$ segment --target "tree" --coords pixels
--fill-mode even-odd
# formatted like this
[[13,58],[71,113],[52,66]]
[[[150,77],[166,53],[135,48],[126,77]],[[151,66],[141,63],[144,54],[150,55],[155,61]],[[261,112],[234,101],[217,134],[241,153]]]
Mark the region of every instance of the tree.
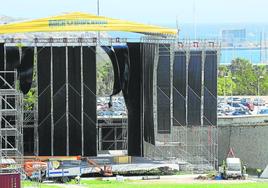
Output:
[[254,71],[252,63],[249,62],[251,61],[244,59],[238,58],[234,60],[233,60],[231,65],[230,68],[232,76],[236,78],[235,81],[235,82],[237,86],[234,93],[238,95],[256,95],[256,81],[257,83],[256,75]]
[[218,95],[224,95],[224,88],[225,90],[226,95],[257,95],[258,93],[258,85],[259,87],[259,94],[262,95],[267,95],[268,93],[268,74],[267,67],[264,65],[253,65],[250,61],[245,59],[238,58],[233,60],[230,66],[222,65],[219,66],[218,83]]
[[227,95],[225,96],[232,95],[233,95],[233,91],[234,92],[236,88],[236,84],[233,80],[231,76],[223,76],[218,78],[218,95],[222,96]]

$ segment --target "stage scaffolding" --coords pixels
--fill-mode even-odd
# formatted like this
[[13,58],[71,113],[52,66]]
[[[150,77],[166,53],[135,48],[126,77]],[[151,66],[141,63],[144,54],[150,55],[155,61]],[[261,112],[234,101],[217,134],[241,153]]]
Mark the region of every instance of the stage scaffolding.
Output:
[[[218,63],[219,63],[220,53],[220,43],[213,41],[178,41],[174,38],[159,38],[155,36],[148,37],[145,37],[135,41],[134,39],[129,40],[124,38],[109,38],[105,39],[89,38],[38,38],[30,40],[14,39],[6,39],[5,41],[7,45],[12,45],[20,43],[35,47],[35,48],[45,46],[81,46],[108,46],[124,44],[131,41],[146,43],[152,43],[157,44],[154,72],[154,81],[153,90],[154,94],[153,98],[154,104],[154,119],[157,120],[157,82],[157,64],[158,60],[161,55],[158,51],[165,50],[170,54],[170,77],[171,83],[169,100],[170,104],[170,110],[171,128],[170,133],[159,133],[157,129],[157,121],[154,122],[155,145],[148,143],[143,140],[143,156],[153,159],[168,160],[183,162],[187,162],[190,169],[201,171],[209,170],[217,168],[218,164],[218,125],[216,124],[204,125],[203,121],[205,117],[204,116],[203,106],[204,100],[204,63],[206,55],[206,51],[213,50],[217,52]],[[188,89],[188,67],[190,59],[190,51],[201,51],[202,65],[202,88],[200,100],[201,104],[200,119],[201,123],[197,126],[189,125],[187,121],[185,126],[173,126],[173,120],[177,121],[173,114],[173,93],[174,89],[173,82],[174,77],[173,72],[173,59],[175,51],[182,51],[186,53],[186,72],[187,76],[186,83],[187,86],[185,99],[186,103],[186,120],[188,115],[187,113]],[[113,124],[113,119],[111,118],[101,123],[97,123],[96,128],[98,131],[97,143],[99,143],[98,150],[102,151],[101,136],[101,131],[103,127]],[[128,132],[123,134],[120,140],[114,137],[113,141],[115,145],[120,142],[126,143],[124,137],[127,137]],[[37,125],[35,126],[35,143],[38,143]],[[167,49],[165,46],[160,47],[160,44],[169,44],[171,48]],[[127,120],[122,119],[122,125],[127,125]],[[35,153],[38,154],[38,147],[35,147]],[[82,94],[80,98],[84,98]],[[114,129],[118,128],[116,125]]]
[[127,152],[127,117],[123,116],[113,117],[103,116],[105,117],[98,117],[98,145],[98,151],[101,152],[107,150],[126,150]]
[[[164,45],[158,47],[155,63],[154,76],[154,119],[156,120],[154,123],[155,145],[153,145],[144,141],[144,156],[147,157],[159,160],[168,160],[180,162],[188,162],[187,170],[202,171],[207,171],[212,170],[218,167],[218,125],[210,123],[205,125],[204,122],[205,117],[204,114],[204,90],[208,88],[204,88],[204,65],[207,51],[216,51],[217,57],[217,64],[219,63],[220,53],[220,43],[213,41],[189,41],[175,42],[171,43],[170,40],[165,41],[161,40],[156,40],[149,38],[145,38],[143,42],[151,42],[161,44],[166,43],[170,43],[170,51],[171,57],[175,57],[175,52],[182,52],[186,54],[186,94],[184,98],[186,111],[186,125],[181,125],[174,116],[173,107],[173,94],[177,92],[173,82],[174,78],[173,71],[174,58],[170,58],[170,77],[171,83],[170,92],[170,96],[165,96],[169,99],[170,107],[171,128],[170,133],[160,132],[157,129],[157,90],[160,89],[157,83],[157,70],[159,58],[169,50]],[[188,92],[189,88],[188,78],[188,68],[190,60],[190,52],[201,51],[202,69],[201,73],[202,77],[201,82],[201,95],[199,99],[201,104],[200,117],[200,125],[192,125],[187,122],[188,112],[188,104],[189,96]],[[179,126],[173,126],[173,121],[179,124]],[[217,100],[216,94],[213,99]]]
[[[23,100],[22,102],[23,97],[21,93],[16,89],[15,83],[11,83],[6,79],[17,80],[17,73],[14,71],[0,71],[0,81],[1,85],[0,92],[0,120],[1,124],[0,135],[0,164],[3,165],[0,169],[0,173],[2,172],[6,173],[7,172],[22,172],[23,158],[23,108],[22,110],[23,104]],[[6,166],[5,164],[10,164]]]

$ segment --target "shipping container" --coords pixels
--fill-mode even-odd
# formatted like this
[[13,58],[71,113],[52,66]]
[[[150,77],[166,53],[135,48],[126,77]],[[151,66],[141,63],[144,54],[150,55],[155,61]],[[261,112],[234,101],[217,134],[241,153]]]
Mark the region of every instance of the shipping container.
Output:
[[0,174],[0,188],[21,188],[20,174]]

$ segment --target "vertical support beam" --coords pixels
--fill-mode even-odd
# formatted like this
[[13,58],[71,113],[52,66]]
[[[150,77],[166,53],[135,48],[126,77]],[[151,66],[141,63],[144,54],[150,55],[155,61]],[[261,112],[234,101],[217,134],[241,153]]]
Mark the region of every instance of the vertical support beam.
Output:
[[69,135],[70,137],[69,132],[69,78],[68,69],[69,71],[68,66],[68,51],[67,40],[66,43],[66,48],[65,46],[66,58],[66,85],[65,84],[66,88],[66,135],[67,133],[66,138],[66,155],[69,156]]
[[141,77],[141,90],[140,88],[141,92],[140,94],[141,96],[141,104],[140,109],[141,107],[140,114],[141,118],[140,119],[141,127],[140,131],[141,131],[140,135],[140,139],[141,147],[140,145],[141,151],[141,155],[144,156],[144,152],[143,150],[145,142],[144,139],[144,66],[145,68],[144,63],[144,43],[140,43],[141,57],[141,70],[142,68]]
[[[185,143],[186,149],[185,147],[186,155],[188,154],[188,128],[189,130],[188,121],[188,98],[189,100],[188,94],[189,80],[188,76],[189,78],[189,74],[188,70],[189,71],[190,55],[190,48],[187,44],[186,50],[185,48],[186,52],[186,82],[185,87],[186,87],[185,104],[185,115],[186,121],[185,119],[186,128]],[[188,160],[187,158],[186,160]]]
[[50,48],[51,55],[50,66],[51,64],[50,75],[51,73],[50,78],[51,94],[51,102],[50,100],[51,104],[51,156],[54,156],[54,119],[53,104],[53,97],[54,99],[53,92],[53,49],[52,42]]
[[155,52],[155,56],[153,72],[153,107],[154,123],[154,130],[155,140],[156,142],[158,131],[158,126],[157,109],[158,109],[157,102],[157,96],[158,98],[157,92],[158,94],[157,89],[157,80],[158,76],[157,73],[159,57],[159,43],[156,44]]
[[[218,145],[219,141],[218,132],[218,115],[217,117],[217,121],[215,127],[216,125],[215,135],[216,139],[215,148],[216,162],[214,163],[216,163],[215,167],[217,170],[219,163],[218,156],[219,152],[219,148]],[[217,47],[217,82],[218,80],[218,71],[219,65],[221,58],[221,53],[220,51],[221,47],[220,45],[218,49]],[[219,45],[221,44],[216,44]],[[218,97],[218,92],[217,95]]]
[[[173,116],[174,118],[173,113],[173,71],[174,61],[174,57],[175,43],[171,42],[173,43],[170,43],[170,49],[169,47],[170,53],[169,52],[170,56],[170,125],[171,123],[170,128],[169,142],[172,142],[173,140],[174,129],[173,122]],[[171,156],[174,156],[173,146],[170,151]]]
[[[208,131],[204,126],[204,86],[205,88],[204,81],[204,68],[206,55],[205,48],[205,42],[202,42],[201,57],[201,103],[200,118],[201,118],[200,122],[201,124],[199,128],[200,140],[200,149],[199,153],[201,156],[203,152],[205,153],[204,149],[205,147],[208,151],[207,152],[207,158],[209,164],[209,155],[208,144],[207,144],[203,141],[203,137],[207,136],[208,135],[206,131]],[[200,163],[200,164],[205,162],[201,160]]]
[[173,43],[170,44],[170,50],[169,48],[170,52],[170,116],[171,122],[170,120],[171,126],[171,130],[170,135],[172,135],[173,129],[173,116],[174,118],[173,113],[173,74],[174,58],[174,52],[175,44]]
[[[204,81],[204,70],[205,62],[206,54],[205,49],[206,48],[202,47],[201,56],[202,56],[201,59],[202,57],[201,64],[201,108],[200,113],[201,113],[200,115],[201,119],[200,123],[201,121],[201,127],[203,127],[204,123],[203,125],[204,113],[204,86],[205,88]],[[204,45],[203,43],[202,45]]]
[[84,75],[83,64],[83,47],[81,42],[81,51],[80,49],[81,61],[80,59],[81,67],[80,65],[81,71],[80,70],[81,74],[81,138],[82,136],[81,140],[82,144],[81,142],[81,151],[82,149],[81,153],[83,157],[84,155],[84,77],[83,73]]
[[[4,45],[4,71],[7,71],[7,65],[6,67],[7,62],[7,58],[6,45]],[[6,136],[6,132],[4,136],[3,134],[3,138],[6,140],[7,139]],[[4,127],[7,127],[7,123],[5,120]],[[7,148],[7,143],[5,140],[4,144],[5,142],[5,148]],[[5,96],[2,97],[4,98],[2,99],[7,100],[7,97]],[[6,109],[6,101],[4,104],[4,109]],[[6,79],[6,74],[2,75],[4,76],[4,79]]]
[[[34,152],[35,156],[38,156],[39,154],[39,143],[38,126],[38,98],[34,107],[34,144],[35,144],[34,148]],[[37,99],[39,95],[38,90],[38,67],[37,69],[38,55],[37,45],[35,42],[34,53],[34,69],[33,74],[36,76],[32,76],[36,79],[34,80],[36,87],[36,93]]]

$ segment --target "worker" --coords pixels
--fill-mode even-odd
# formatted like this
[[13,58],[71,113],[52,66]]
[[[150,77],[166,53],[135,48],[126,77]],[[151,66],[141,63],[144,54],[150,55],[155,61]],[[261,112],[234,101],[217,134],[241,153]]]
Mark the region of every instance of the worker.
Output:
[[226,178],[226,163],[224,159],[223,162],[222,166],[223,172],[222,177],[225,178]]
[[75,177],[75,180],[76,184],[80,184],[80,178],[81,180],[80,175],[79,175]]
[[246,165],[243,165],[242,173],[243,177],[246,173]]
[[261,169],[256,169],[257,174],[258,178],[260,178],[262,171]]

